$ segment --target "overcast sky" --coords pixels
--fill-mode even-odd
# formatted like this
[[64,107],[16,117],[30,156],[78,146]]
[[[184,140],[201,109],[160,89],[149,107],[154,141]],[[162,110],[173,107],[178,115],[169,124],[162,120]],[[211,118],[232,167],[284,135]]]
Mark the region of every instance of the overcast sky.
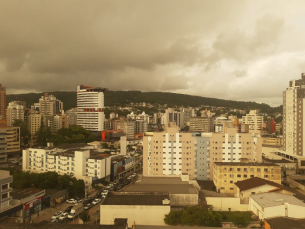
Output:
[[39,92],[61,90],[75,91],[78,84],[106,87],[111,90],[165,91],[225,99],[262,102],[275,106],[282,105],[282,93],[287,87],[290,80],[300,78],[305,69],[305,0],[274,1],[218,0],[205,1],[181,0],[140,0],[136,1],[76,0],[46,0],[28,1],[0,0],[0,83],[7,87],[7,93]]

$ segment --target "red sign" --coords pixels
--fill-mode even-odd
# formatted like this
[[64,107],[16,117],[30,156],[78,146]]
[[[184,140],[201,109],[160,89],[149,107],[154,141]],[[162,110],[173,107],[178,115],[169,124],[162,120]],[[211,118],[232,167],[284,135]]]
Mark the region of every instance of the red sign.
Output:
[[41,203],[41,200],[42,196],[38,197],[34,199],[23,204],[23,210],[27,210],[32,207]]

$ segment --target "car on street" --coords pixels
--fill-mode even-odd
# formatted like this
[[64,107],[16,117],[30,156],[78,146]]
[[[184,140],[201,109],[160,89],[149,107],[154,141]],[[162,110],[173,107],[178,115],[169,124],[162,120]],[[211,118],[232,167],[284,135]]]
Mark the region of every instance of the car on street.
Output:
[[58,219],[53,219],[49,222],[53,223],[57,223],[58,221]]
[[57,212],[52,216],[52,219],[57,219],[64,213],[61,211]]
[[76,200],[74,199],[68,199],[67,201],[66,199],[66,203],[75,204],[76,202]]
[[77,205],[83,203],[83,200],[80,200],[76,201],[75,205]]
[[59,218],[59,220],[63,220],[67,218],[68,217],[68,213],[66,212],[67,213],[63,213]]
[[83,208],[86,210],[90,208],[92,206],[91,203],[89,203]]
[[99,199],[95,199],[92,203],[94,205],[95,205],[101,201],[101,199],[97,198]]

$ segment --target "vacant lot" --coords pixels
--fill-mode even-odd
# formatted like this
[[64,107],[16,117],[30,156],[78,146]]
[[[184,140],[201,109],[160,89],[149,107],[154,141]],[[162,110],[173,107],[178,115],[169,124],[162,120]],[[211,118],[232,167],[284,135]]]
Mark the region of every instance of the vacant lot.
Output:
[[251,212],[232,211],[218,211],[218,213],[222,215],[222,221],[225,222],[231,222],[237,217],[241,217],[241,216],[246,218],[247,221],[253,221]]

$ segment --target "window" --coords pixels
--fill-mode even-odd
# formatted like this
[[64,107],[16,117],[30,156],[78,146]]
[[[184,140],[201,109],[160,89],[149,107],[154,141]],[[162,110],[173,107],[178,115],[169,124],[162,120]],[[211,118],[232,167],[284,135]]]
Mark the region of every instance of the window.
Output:
[[237,177],[241,177],[240,173],[239,175],[238,173]]
[[247,172],[247,168],[244,168],[244,172]]
[[268,178],[268,175],[264,175],[264,178]]
[[268,168],[264,168],[264,172],[268,172]]
[[237,171],[241,171],[241,169],[239,168],[237,168]]
[[247,178],[247,175],[242,176],[245,178]]

